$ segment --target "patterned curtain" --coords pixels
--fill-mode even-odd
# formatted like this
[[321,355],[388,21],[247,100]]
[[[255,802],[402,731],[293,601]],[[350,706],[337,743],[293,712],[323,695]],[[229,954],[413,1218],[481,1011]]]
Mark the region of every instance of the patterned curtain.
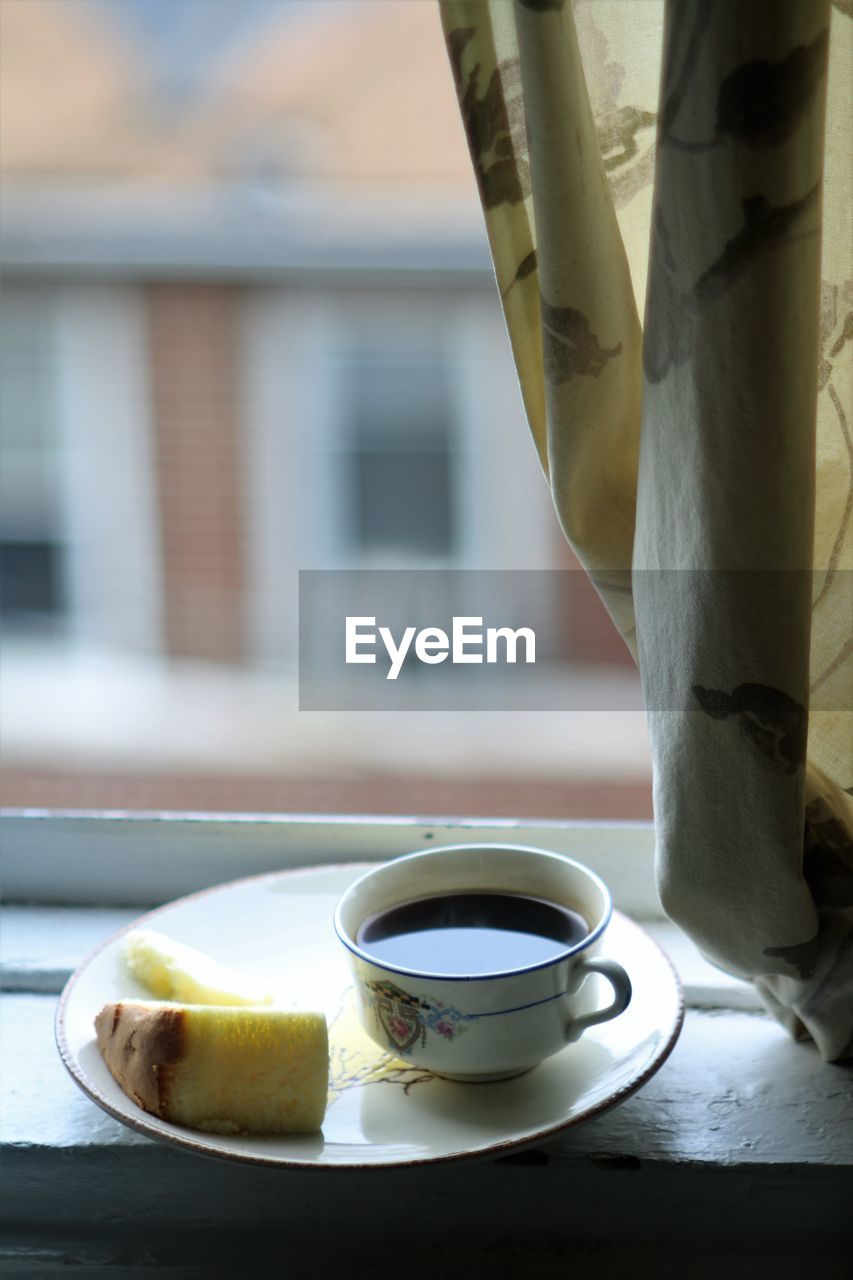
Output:
[[850,201],[851,0],[809,0],[440,0],[448,50],[481,198],[525,410],[562,527],[640,666],[653,751],[658,885],[664,907],[715,964],[754,980],[769,1007],[796,1037],[811,1036],[827,1060],[853,1055],[853,518],[853,446],[850,417],[853,334]]

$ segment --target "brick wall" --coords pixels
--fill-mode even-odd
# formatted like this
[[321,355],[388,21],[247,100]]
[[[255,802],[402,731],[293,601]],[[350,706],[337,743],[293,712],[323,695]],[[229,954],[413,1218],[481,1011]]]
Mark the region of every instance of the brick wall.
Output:
[[560,604],[560,611],[564,620],[563,642],[560,650],[567,661],[580,664],[601,664],[634,667],[633,658],[608,614],[599,596],[558,526],[554,535],[558,540],[556,563],[559,568],[573,571],[564,575],[564,587]]
[[221,661],[239,661],[244,654],[244,588],[240,430],[237,347],[241,288],[203,283],[149,284],[145,289],[151,398],[159,503],[166,648],[171,655]]

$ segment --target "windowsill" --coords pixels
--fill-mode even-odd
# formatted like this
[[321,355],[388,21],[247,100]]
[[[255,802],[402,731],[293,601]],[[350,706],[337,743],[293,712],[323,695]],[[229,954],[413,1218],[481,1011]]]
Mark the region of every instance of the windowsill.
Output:
[[[636,1254],[655,1264],[701,1242],[719,1261],[720,1251],[753,1249],[771,1240],[779,1252],[782,1277],[803,1248],[816,1263],[807,1273],[827,1275],[836,1255],[851,1193],[853,1076],[848,1068],[824,1065],[811,1045],[796,1044],[758,1008],[752,988],[710,968],[674,926],[659,920],[645,922],[676,963],[683,979],[688,1010],[682,1037],[659,1073],[623,1105],[533,1148],[498,1159],[368,1173],[261,1169],[203,1160],[155,1143],[112,1120],[78,1091],[61,1066],[52,1035],[57,994],[82,955],[140,912],[138,906],[9,906],[3,930],[2,1000],[4,1209],[16,1225],[11,1255],[22,1274],[52,1277],[72,1260],[86,1259],[94,1274],[129,1275],[155,1261],[179,1277],[242,1274],[236,1233],[257,1235],[257,1259],[287,1232],[304,1266],[295,1276],[368,1275],[376,1250],[417,1240],[419,1265],[405,1274],[425,1277],[448,1242],[460,1274],[489,1247],[536,1259],[536,1276],[563,1275],[570,1249],[598,1259],[601,1277]],[[648,855],[648,829],[599,830],[599,859],[608,857],[608,841],[635,843],[638,864]],[[384,827],[365,823],[345,826],[354,850],[365,833],[378,842]],[[535,841],[523,828],[504,838]],[[326,1270],[309,1268],[319,1248]],[[336,1239],[327,1239],[332,1204]],[[352,1260],[353,1240],[364,1253]]]

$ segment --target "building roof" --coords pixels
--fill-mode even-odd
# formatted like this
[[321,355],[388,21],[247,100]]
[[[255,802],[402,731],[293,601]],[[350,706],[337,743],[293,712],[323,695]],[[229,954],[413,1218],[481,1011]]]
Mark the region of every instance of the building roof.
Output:
[[181,156],[173,138],[161,127],[155,127],[153,104],[147,103],[144,66],[134,46],[113,23],[103,21],[97,10],[83,0],[4,0],[0,6],[0,171],[5,181],[86,178],[167,172]]
[[214,129],[221,144],[229,148],[231,161],[239,164],[242,139],[265,150],[265,157],[303,176],[343,184],[410,184],[438,186],[454,191],[473,192],[473,181],[436,6],[433,0],[363,0],[315,5],[301,20],[279,23],[222,68],[216,102],[206,109],[201,128]]
[[[473,182],[435,4],[430,0],[327,0],[309,7],[267,0],[265,19],[245,30],[239,26],[240,5],[228,7],[235,24],[235,42],[213,52],[204,68],[187,68],[193,92],[175,92],[175,70],[167,86],[147,43],[131,23],[116,21],[122,10],[83,0],[3,0],[0,20],[0,170],[7,179],[123,179],[160,184],[165,178],[202,183],[257,172],[266,178],[354,185],[417,184],[470,193]],[[216,0],[197,0],[184,11],[199,17],[221,11]]]
[[[127,0],[128,10],[99,0],[2,0],[0,7],[0,170],[4,188],[1,229],[4,264],[23,270],[255,271],[334,268],[488,269],[480,212],[436,10],[431,0],[330,0],[308,5],[265,0],[250,23],[240,5],[198,0],[181,10],[198,20],[217,19],[219,37],[201,64],[197,53],[181,93],[173,57],[167,81],[140,25],[117,19],[143,0]],[[231,41],[221,25],[229,16],[245,15]]]

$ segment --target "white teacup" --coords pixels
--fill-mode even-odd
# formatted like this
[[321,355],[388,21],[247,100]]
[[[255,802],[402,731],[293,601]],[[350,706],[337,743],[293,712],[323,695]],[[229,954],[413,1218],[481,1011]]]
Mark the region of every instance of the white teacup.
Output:
[[[339,901],[335,914],[335,930],[349,953],[364,1028],[377,1044],[414,1064],[451,1079],[472,1082],[504,1079],[522,1073],[579,1038],[586,1029],[622,1014],[631,1000],[631,981],[621,965],[598,954],[613,909],[609,891],[599,877],[581,863],[552,852],[514,845],[460,845],[415,852],[372,869],[352,884]],[[415,899],[470,892],[519,894],[543,899],[579,913],[588,926],[585,937],[542,963],[484,974],[451,976],[439,973],[394,966],[370,953],[370,945],[358,942],[360,928],[378,913]],[[614,988],[611,1004],[597,1008],[597,983],[585,981],[592,974],[602,975]]]

